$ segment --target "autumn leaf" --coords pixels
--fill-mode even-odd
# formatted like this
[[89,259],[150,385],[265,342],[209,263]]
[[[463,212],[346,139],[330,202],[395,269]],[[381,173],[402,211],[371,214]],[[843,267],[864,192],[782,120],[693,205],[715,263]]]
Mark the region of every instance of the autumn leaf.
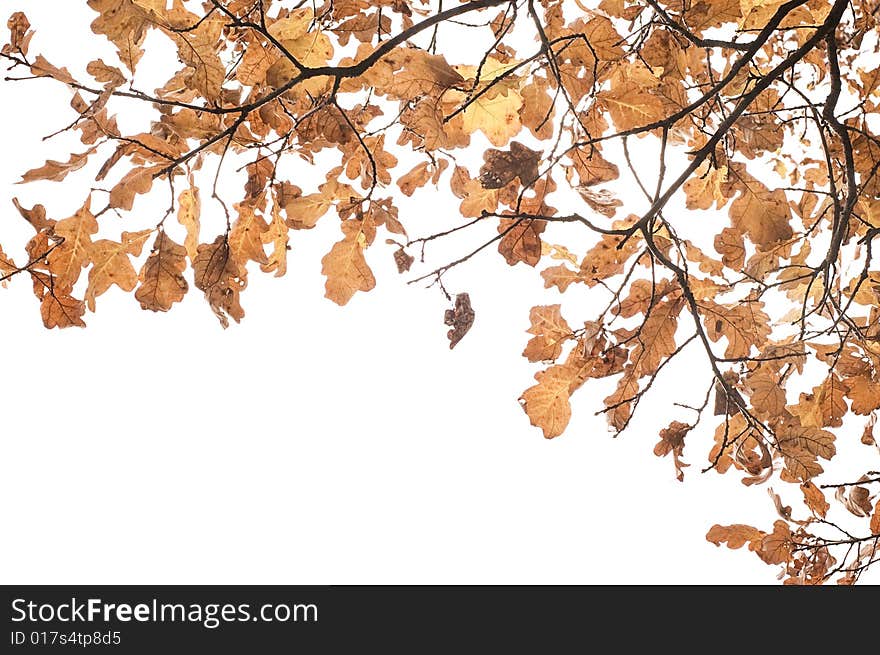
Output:
[[318,220],[328,212],[333,200],[322,193],[317,193],[291,199],[284,208],[292,227],[296,229],[310,228],[315,226]]
[[566,428],[571,417],[571,408],[569,403],[571,378],[570,370],[563,366],[557,365],[534,375],[538,383],[527,389],[520,398],[532,425],[542,428],[545,438],[549,439],[560,435]]
[[463,339],[473,325],[475,318],[475,312],[471,306],[469,294],[465,293],[461,293],[456,296],[453,309],[446,310],[444,317],[444,324],[451,327],[447,334],[447,336],[450,342],[449,346],[451,350]]
[[195,284],[205,295],[211,308],[224,328],[228,327],[230,317],[238,323],[243,318],[244,312],[240,304],[240,293],[246,286],[246,270],[240,266],[234,257],[232,248],[226,235],[219,235],[212,244],[200,244],[193,265]]
[[143,309],[153,311],[168,311],[175,302],[181,301],[188,290],[188,284],[182,274],[186,267],[186,250],[168,237],[164,231],[160,231],[154,243],[152,251],[140,271],[138,278],[140,283],[135,293],[135,297],[140,303]]
[[154,174],[158,172],[158,167],[151,168],[134,168],[124,175],[120,182],[111,189],[109,197],[110,205],[115,208],[123,210],[132,210],[137,195],[148,193],[152,188],[154,180]]
[[660,441],[654,446],[654,454],[660,457],[664,457],[672,452],[676,473],[676,478],[680,481],[684,481],[684,473],[683,469],[688,466],[681,458],[684,446],[684,440],[687,434],[692,430],[694,426],[674,420],[668,427],[660,431]]
[[578,191],[586,203],[596,212],[610,218],[616,214],[617,209],[623,205],[623,202],[618,199],[608,190],[597,190],[586,187],[578,187]]
[[846,388],[838,377],[832,373],[820,384],[813,388],[812,393],[802,394],[798,405],[792,410],[798,416],[802,425],[824,427],[841,427],[843,417],[848,413],[848,406],[844,396]]
[[745,259],[745,248],[742,236],[740,232],[731,228],[724,228],[714,239],[715,250],[722,255],[722,263],[726,266],[733,269],[738,269],[743,266]]
[[[870,516],[872,513],[871,493],[866,487],[856,483],[835,488],[835,499],[839,502],[852,514],[857,517],[861,518]],[[862,476],[857,482],[867,483],[869,480],[866,476]]]
[[663,105],[660,98],[650,91],[660,85],[658,80],[644,65],[624,65],[616,70],[609,90],[600,94],[599,98],[608,111],[618,130],[626,130],[653,123],[663,117]]
[[496,150],[492,149],[485,151],[484,156],[485,163],[480,170],[480,182],[484,189],[496,189],[504,187],[518,177],[523,185],[533,183],[538,177],[538,165],[541,153],[532,150],[513,140],[508,151]]
[[765,533],[751,526],[740,524],[736,524],[724,526],[716,524],[709,531],[706,536],[707,540],[719,546],[723,543],[727,544],[728,548],[734,549],[738,549],[749,543],[749,549],[755,551],[762,547],[761,544],[766,535]]
[[43,166],[31,170],[23,174],[21,183],[25,183],[40,180],[45,180],[59,182],[65,179],[67,175],[84,167],[88,161],[89,156],[94,153],[94,148],[84,153],[78,154],[72,154],[67,162],[62,162],[50,160],[46,162]]
[[694,174],[692,178],[685,182],[682,188],[686,195],[686,205],[689,210],[708,210],[714,206],[719,209],[727,203],[728,199],[724,194],[723,187],[727,177],[727,167],[715,168],[704,166]]
[[457,165],[454,170],[450,184],[452,192],[461,200],[460,211],[463,217],[477,217],[482,216],[484,212],[492,212],[497,209],[499,200],[498,191],[494,189],[486,189],[478,180],[470,178],[467,169]]
[[880,535],[880,500],[878,500],[874,508],[872,516],[870,523],[871,534],[876,535]]
[[805,503],[809,509],[821,518],[825,518],[830,506],[821,490],[814,484],[808,481],[801,485],[800,487],[803,494]]
[[186,236],[184,245],[191,262],[194,262],[197,252],[200,233],[200,225],[201,203],[198,187],[191,186],[181,193],[178,199],[179,208],[177,217],[178,221],[186,230]]
[[31,25],[25,14],[21,12],[14,12],[7,21],[7,26],[10,32],[10,42],[2,48],[2,54],[11,54],[14,52],[20,52],[24,55],[27,55],[29,44],[34,34],[33,30],[30,30]]
[[786,563],[790,559],[792,551],[793,545],[791,532],[786,522],[778,520],[774,522],[774,528],[773,532],[763,537],[760,547],[757,551],[758,556],[767,564],[779,564]]
[[237,261],[245,264],[250,260],[262,265],[268,265],[269,261],[264,248],[270,227],[264,218],[251,206],[244,204],[240,204],[236,206],[239,216],[233,224],[231,231],[226,242],[231,252],[231,256]]
[[561,355],[563,345],[566,340],[572,336],[572,331],[560,313],[561,305],[537,306],[532,308],[530,315],[531,326],[528,332],[536,336],[531,338],[522,355],[532,362],[555,360]]
[[510,266],[519,263],[524,263],[530,266],[536,266],[541,259],[542,243],[540,236],[546,226],[545,221],[532,219],[502,219],[499,223],[498,230],[502,237],[499,242],[498,249]]
[[[134,72],[137,64],[144,52],[141,48],[148,28],[153,24],[149,14],[150,4],[131,0],[88,0],[88,6],[99,14],[90,25],[95,33],[104,35],[117,47],[120,58],[130,71]],[[156,7],[164,9],[165,2],[152,2]]]
[[264,244],[273,244],[273,250],[266,263],[262,264],[260,268],[264,272],[274,272],[275,277],[283,277],[287,271],[287,257],[289,238],[289,228],[281,214],[281,210],[277,197],[272,208],[272,220],[262,237]]
[[741,168],[736,168],[736,177],[732,177],[731,188],[740,192],[731,204],[729,212],[733,226],[736,230],[750,239],[759,250],[765,251],[791,238],[793,233],[790,223],[791,212],[784,193],[778,189],[772,191],[764,184],[747,173]]
[[846,395],[852,400],[851,408],[854,413],[862,415],[866,415],[880,408],[880,381],[875,381],[864,375],[860,375],[847,378],[844,382],[846,389]]
[[778,417],[785,412],[787,400],[784,388],[780,386],[779,381],[775,373],[769,367],[760,367],[746,377],[746,382],[752,407],[764,417]]
[[41,314],[45,327],[50,329],[56,327],[62,328],[71,327],[85,327],[82,317],[85,312],[85,303],[62,292],[56,293],[46,293],[41,303]]
[[794,478],[805,482],[823,472],[823,467],[818,462],[818,458],[831,459],[836,451],[834,444],[835,438],[832,433],[815,427],[789,426],[782,431],[777,440],[777,446],[784,459],[786,468]]
[[340,305],[344,305],[359,291],[369,291],[375,287],[376,282],[373,274],[364,257],[364,250],[368,244],[361,221],[350,220],[342,222],[342,230],[345,237],[333,246],[329,253],[322,260],[322,271],[326,278],[326,297]]
[[91,244],[89,256],[94,265],[89,270],[89,281],[85,296],[85,300],[90,311],[94,312],[96,297],[106,292],[114,284],[124,291],[130,292],[137,286],[138,276],[130,260],[130,256],[138,256],[152,231],[144,230],[133,233],[123,232],[119,242],[102,239]]
[[47,213],[45,207],[40,204],[35,205],[31,209],[27,209],[21,205],[17,198],[13,198],[12,202],[22,217],[38,232],[42,232],[50,229],[55,226],[55,221],[47,218]]
[[655,372],[663,361],[675,351],[676,347],[675,335],[678,323],[678,315],[682,308],[683,303],[679,300],[668,300],[660,303],[650,310],[646,319],[635,340],[636,344],[632,352],[630,360],[642,376]]
[[638,396],[640,389],[638,381],[640,370],[638,365],[628,364],[624,369],[622,375],[614,392],[604,399],[606,417],[609,424],[615,431],[620,432],[626,428],[632,418],[633,402]]
[[481,131],[493,146],[500,147],[506,145],[510,139],[520,131],[521,127],[519,111],[523,104],[521,96],[512,89],[503,94],[499,94],[491,98],[484,96],[472,99],[463,113],[463,128],[468,132]]
[[538,139],[549,139],[553,133],[553,118],[555,114],[555,105],[552,95],[548,94],[549,88],[539,83],[532,83],[524,86],[520,91],[523,102],[520,112],[521,123],[528,128],[534,137]]
[[561,292],[565,292],[572,283],[581,282],[586,282],[588,278],[578,271],[573,270],[563,264],[551,266],[540,273],[544,279],[544,286],[548,289],[555,286]]
[[638,238],[633,237],[628,239],[617,235],[603,235],[597,244],[587,252],[582,261],[580,267],[581,274],[588,285],[593,286],[606,278],[622,273],[626,264],[630,259],[641,247]]
[[53,228],[54,234],[63,241],[52,250],[48,257],[49,269],[54,276],[54,285],[60,289],[70,291],[79,279],[82,269],[90,263],[92,242],[90,237],[98,231],[98,223],[91,211],[91,197],[74,216],[58,221]]
[[597,146],[592,146],[573,150],[568,154],[573,163],[569,176],[575,178],[577,183],[581,187],[588,187],[613,181],[619,177],[619,167],[602,156],[601,151]]
[[415,258],[407,253],[401,246],[394,253],[394,260],[399,273],[402,274],[408,271],[415,260]]

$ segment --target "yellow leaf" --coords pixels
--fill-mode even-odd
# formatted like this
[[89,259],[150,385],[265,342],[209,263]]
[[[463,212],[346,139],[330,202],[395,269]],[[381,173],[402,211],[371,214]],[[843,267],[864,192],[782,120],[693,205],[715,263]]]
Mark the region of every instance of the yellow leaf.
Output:
[[523,103],[521,96],[513,90],[508,90],[506,94],[499,93],[490,99],[487,94],[474,99],[463,113],[464,130],[469,133],[481,131],[495,147],[501,147],[507,144],[509,140],[520,132],[521,126],[519,115],[519,111]]
[[266,272],[274,272],[276,277],[285,276],[287,269],[287,257],[289,237],[288,232],[288,227],[281,215],[281,210],[276,196],[272,209],[272,220],[267,231],[263,235],[263,240],[266,245],[272,242],[274,249],[266,264],[261,265],[261,271]]
[[186,228],[186,236],[184,245],[191,262],[195,260],[197,253],[200,231],[200,221],[201,203],[198,188],[192,185],[180,194],[179,199],[178,222]]

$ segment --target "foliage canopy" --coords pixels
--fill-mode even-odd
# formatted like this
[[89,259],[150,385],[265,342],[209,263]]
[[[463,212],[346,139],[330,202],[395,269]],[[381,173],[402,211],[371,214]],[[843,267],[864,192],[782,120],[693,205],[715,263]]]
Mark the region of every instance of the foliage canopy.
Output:
[[[880,474],[868,464],[848,477],[830,480],[825,468],[842,445],[863,463],[878,455],[873,431],[880,404],[880,268],[874,256],[880,231],[878,3],[874,0],[600,0],[482,0],[433,3],[421,0],[344,0],[294,4],[269,0],[86,0],[96,15],[84,48],[108,39],[116,57],[96,58],[82,71],[69,71],[60,52],[34,53],[29,18],[13,13],[3,54],[12,81],[47,77],[73,94],[67,133],[75,133],[82,147],[23,174],[23,180],[74,183],[78,169],[100,162],[94,182],[82,183],[83,204],[70,218],[51,218],[44,207],[15,205],[35,234],[14,259],[0,250],[0,279],[30,277],[46,328],[80,326],[111,286],[131,293],[144,310],[167,312],[196,287],[224,327],[244,317],[241,300],[250,273],[286,274],[289,242],[321,221],[338,221],[339,238],[322,260],[327,298],[341,305],[377,284],[366,254],[385,245],[403,275],[439,239],[492,225],[490,238],[474,237],[472,249],[420,277],[446,293],[444,275],[493,247],[509,265],[537,267],[555,303],[533,307],[525,358],[543,366],[520,399],[528,418],[549,439],[565,432],[577,390],[606,377],[615,385],[601,408],[614,432],[623,432],[667,364],[689,348],[703,351],[706,370],[690,381],[706,388],[702,406],[684,408],[690,419],[663,421],[654,453],[672,458],[678,478],[684,478],[684,448],[702,449],[706,469],[739,474],[746,485],[782,480],[800,496],[795,510],[770,490],[780,518],[766,531],[743,524],[711,527],[707,539],[736,549],[746,545],[765,563],[780,566],[785,583],[855,582],[880,556]],[[440,194],[442,188],[460,200],[461,220],[453,229],[412,238],[413,223],[398,208],[401,196]],[[138,87],[136,74],[152,34],[174,50],[180,64],[155,91]],[[451,348],[466,336],[476,316],[467,293],[459,293],[445,316]],[[327,179],[315,188],[300,189],[285,173],[289,161],[307,162]],[[235,191],[218,187],[219,173],[237,157],[244,158],[247,183]],[[138,199],[149,193],[167,193],[169,209],[160,217],[139,215]],[[153,117],[138,130],[122,130],[116,118],[135,107],[149,107]],[[226,228],[207,234],[204,207],[222,213]],[[480,57],[457,58],[455,43],[484,43]],[[657,153],[651,162],[630,156],[634,141]],[[573,299],[572,288],[589,289],[594,304]],[[626,176],[632,192],[620,198],[612,187]],[[550,233],[572,239],[552,244]]]

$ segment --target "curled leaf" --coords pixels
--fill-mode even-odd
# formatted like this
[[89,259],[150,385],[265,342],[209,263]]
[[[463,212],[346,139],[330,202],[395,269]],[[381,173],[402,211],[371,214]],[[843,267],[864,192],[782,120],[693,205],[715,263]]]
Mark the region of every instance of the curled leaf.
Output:
[[450,349],[453,349],[464,337],[471,328],[475,318],[475,313],[471,306],[468,293],[461,293],[456,296],[453,309],[446,310],[444,317],[444,323],[452,328],[448,331],[447,336],[450,342]]

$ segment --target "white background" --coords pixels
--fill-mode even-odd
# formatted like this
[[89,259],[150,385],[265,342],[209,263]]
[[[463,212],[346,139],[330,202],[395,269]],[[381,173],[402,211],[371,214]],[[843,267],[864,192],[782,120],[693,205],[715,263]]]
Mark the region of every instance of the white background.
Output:
[[[24,275],[1,291],[0,489],[5,537],[0,543],[0,581],[12,583],[769,583],[778,572],[748,553],[718,549],[703,538],[712,523],[748,522],[767,528],[775,517],[764,488],[743,488],[734,476],[700,475],[712,437],[704,431],[685,453],[690,466],[684,485],[675,481],[672,461],[652,455],[657,429],[678,416],[669,407],[679,391],[704,382],[680,368],[658,379],[658,397],[621,439],[611,439],[604,418],[592,416],[609,390],[584,387],[574,398],[575,417],[565,436],[546,442],[515,401],[537,369],[522,358],[530,305],[568,299],[544,290],[538,273],[522,266],[511,269],[491,250],[451,278],[454,291],[469,291],[477,312],[476,326],[455,351],[449,351],[441,316],[448,304],[437,290],[408,285],[392,269],[390,250],[378,243],[369,255],[380,286],[341,309],[324,298],[319,260],[339,234],[332,215],[313,234],[292,233],[290,272],[280,280],[253,271],[242,301],[248,316],[224,332],[196,290],[168,314],[143,313],[132,296],[115,289],[100,298],[86,330],[46,331]],[[41,143],[41,137],[72,121],[68,90],[47,80],[1,85],[0,124],[5,126],[0,174],[0,244],[21,263],[29,229],[10,203],[15,195],[27,206],[41,201],[54,219],[72,215],[92,183],[86,170],[62,184],[13,185],[23,171],[83,149],[67,136]],[[91,13],[78,3],[5,2],[4,10],[25,9],[39,31],[31,49],[76,72],[108,48],[87,36]],[[428,190],[406,206],[405,222],[416,235],[433,232],[439,215],[457,212],[455,200]],[[167,203],[164,195],[151,204],[148,198],[123,220],[108,216],[118,230],[152,226]],[[429,263],[438,265],[460,245],[428,252]],[[307,190],[319,182],[302,168],[295,182]],[[205,213],[217,212],[207,199]]]

